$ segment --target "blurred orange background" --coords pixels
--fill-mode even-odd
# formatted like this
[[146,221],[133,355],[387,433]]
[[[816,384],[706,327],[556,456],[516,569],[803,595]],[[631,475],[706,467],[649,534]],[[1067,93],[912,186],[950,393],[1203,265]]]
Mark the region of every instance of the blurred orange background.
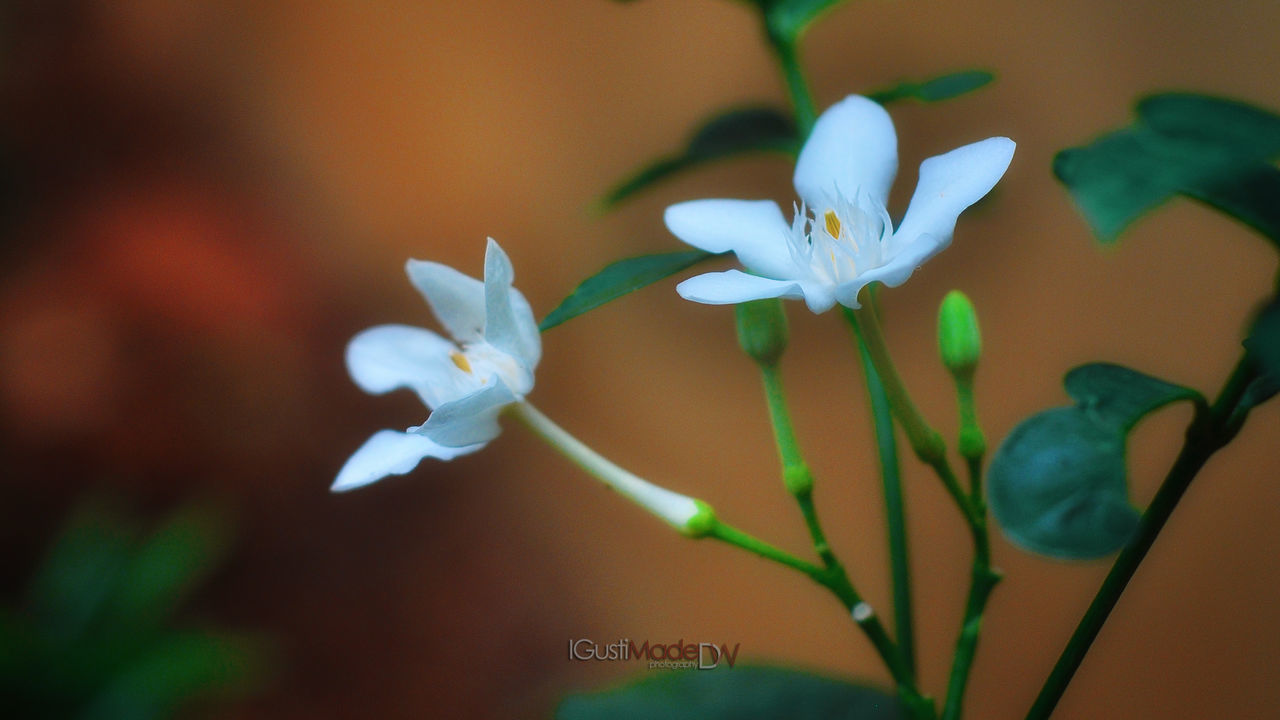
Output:
[[[215,498],[238,520],[234,554],[189,612],[275,638],[277,669],[255,697],[202,711],[215,718],[547,717],[561,695],[628,678],[635,665],[569,662],[568,638],[701,639],[741,644],[740,662],[778,662],[887,683],[872,650],[834,601],[806,580],[723,546],[685,540],[616,498],[514,425],[485,452],[340,496],[327,490],[342,461],[375,429],[419,424],[425,413],[413,396],[366,397],[345,377],[343,346],[370,324],[433,322],[401,270],[406,257],[438,260],[478,276],[486,235],[502,242],[539,317],[582,279],[618,257],[678,248],[660,221],[666,204],[707,196],[792,200],[789,163],[782,157],[745,158],[687,175],[600,217],[586,211],[605,188],[644,162],[678,147],[698,121],[731,104],[785,103],[784,89],[747,5],[709,0],[509,2],[158,2],[154,0],[31,0],[4,9],[4,201],[0,243],[0,430],[4,588],[17,586],[65,510],[83,490],[106,488],[156,512],[191,497]],[[1068,368],[1092,360],[1116,361],[1214,394],[1237,357],[1245,315],[1272,287],[1275,252],[1239,224],[1183,201],[1142,220],[1114,249],[1101,250],[1049,170],[1054,152],[1126,123],[1137,95],[1177,88],[1233,97],[1278,110],[1280,5],[1271,2],[870,0],[842,5],[814,26],[801,49],[819,102],[975,66],[997,72],[994,86],[942,105],[894,105],[903,159],[891,207],[901,213],[921,159],[994,134],[1015,138],[1019,151],[992,201],[961,219],[953,246],[883,298],[889,343],[924,413],[954,436],[953,394],[934,351],[934,313],[945,291],[960,287],[975,300],[985,333],[978,406],[992,444],[1029,413],[1066,401],[1059,380]],[[1095,644],[1055,718],[1258,717],[1273,716],[1280,642],[1277,407],[1266,405],[1194,485]],[[533,402],[571,431],[633,472],[709,501],[727,521],[797,552],[808,551],[803,523],[782,488],[756,371],[735,347],[731,310],[683,302],[666,281],[548,332]],[[873,605],[889,613],[881,495],[857,357],[836,314],[814,316],[792,303],[793,342],[783,367],[801,440],[818,477],[816,499],[838,552]],[[1110,563],[1065,564],[1029,556],[997,537],[994,559],[1007,575],[991,600],[969,696],[969,718],[1021,718]],[[905,459],[923,685],[942,694],[968,576],[969,540],[946,496],[924,467]],[[1175,454],[1191,411],[1175,407],[1141,425],[1129,454],[1135,502],[1145,505]]]

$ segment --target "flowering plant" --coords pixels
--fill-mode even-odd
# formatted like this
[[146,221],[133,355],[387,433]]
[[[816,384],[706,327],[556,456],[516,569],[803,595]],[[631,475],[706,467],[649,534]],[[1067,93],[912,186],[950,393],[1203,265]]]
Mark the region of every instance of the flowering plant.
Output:
[[[897,287],[952,241],[960,214],[994,189],[1013,160],[1015,143],[999,134],[923,161],[915,193],[896,224],[887,207],[898,164],[896,131],[885,106],[900,100],[939,101],[980,88],[993,76],[973,70],[842,99],[819,115],[795,55],[801,32],[835,0],[755,0],[790,93],[791,112],[754,109],[722,113],[703,127],[685,152],[642,170],[609,193],[610,206],[680,170],[747,151],[780,150],[795,155],[794,186],[800,200],[789,223],[775,201],[689,200],[666,208],[666,228],[695,250],[622,259],[587,279],[538,325],[527,300],[513,286],[513,266],[496,242],[488,241],[483,282],[436,263],[409,261],[409,276],[453,340],[423,329],[389,324],[357,334],[347,349],[351,378],[369,393],[411,388],[432,411],[423,425],[375,434],[344,465],[332,488],[342,491],[413,470],[424,457],[449,460],[478,451],[498,435],[500,415],[514,417],[585,471],[688,537],[718,540],[805,575],[840,600],[846,618],[874,649],[893,683],[893,692],[781,670],[756,669],[744,680],[722,672],[668,683],[645,680],[623,689],[571,697],[559,709],[560,718],[616,717],[659,711],[666,717],[900,717],[929,720],[961,718],[989,598],[1003,576],[992,564],[991,516],[1013,543],[1031,552],[1061,559],[1097,559],[1119,553],[1105,582],[1048,676],[1027,718],[1048,718],[1107,617],[1192,480],[1212,455],[1232,441],[1254,408],[1280,392],[1280,304],[1271,296],[1251,322],[1238,364],[1213,402],[1195,390],[1111,363],[1090,363],[1067,372],[1064,383],[1073,404],[1036,413],[1009,432],[988,460],[987,440],[976,411],[975,384],[982,346],[976,309],[963,292],[949,292],[938,307],[938,353],[953,382],[960,421],[953,456],[945,439],[916,406],[892,358],[879,308],[878,287]],[[739,346],[760,371],[785,487],[796,503],[813,545],[809,560],[725,523],[707,502],[635,476],[587,446],[529,404],[544,331],[616,298],[731,251],[743,268],[697,274],[675,286],[681,297],[703,304],[733,305]],[[1145,99],[1134,125],[1058,155],[1053,168],[1101,239],[1111,242],[1126,225],[1171,197],[1203,199],[1280,245],[1273,160],[1280,152],[1280,117],[1239,103],[1196,95],[1168,94]],[[815,477],[800,448],[778,369],[790,340],[783,299],[802,299],[814,314],[839,306],[862,360],[886,503],[893,604],[890,623],[864,597],[828,539],[814,500]],[[968,589],[945,688],[933,693],[922,682],[915,654],[915,623],[895,425],[949,497],[972,542]],[[1129,499],[1125,447],[1128,434],[1141,418],[1183,400],[1195,408],[1184,446],[1153,502],[1141,511]]]

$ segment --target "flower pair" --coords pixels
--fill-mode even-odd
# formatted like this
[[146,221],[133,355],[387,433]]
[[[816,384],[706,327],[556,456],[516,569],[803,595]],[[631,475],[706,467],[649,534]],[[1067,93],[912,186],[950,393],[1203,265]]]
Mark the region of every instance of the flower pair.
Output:
[[[916,190],[902,221],[895,230],[885,205],[897,167],[897,142],[892,122],[882,106],[866,98],[852,95],[824,112],[798,157],[793,183],[802,201],[789,224],[774,201],[700,200],[669,206],[664,217],[671,232],[690,245],[712,252],[733,251],[748,272],[734,270],[698,275],[679,284],[677,290],[685,299],[718,305],[775,297],[803,299],[813,312],[823,312],[837,303],[858,309],[860,289],[874,281],[897,287],[922,263],[949,245],[959,213],[989,192],[1010,164],[1015,143],[1004,137],[990,138],[923,161]],[[513,286],[512,263],[494,240],[488,240],[483,283],[439,263],[409,260],[407,274],[454,340],[423,329],[400,325],[376,326],[357,335],[347,348],[347,366],[355,382],[368,393],[384,393],[397,388],[412,388],[432,412],[424,424],[402,432],[383,430],[372,436],[343,466],[332,489],[346,491],[394,474],[409,473],[425,456],[445,460],[477,451],[499,434],[498,416],[507,406],[520,406],[534,385],[534,371],[541,355],[540,335],[528,302]],[[676,501],[655,511],[678,526],[689,519],[690,505]],[[618,488],[632,481],[619,476],[601,478]]]

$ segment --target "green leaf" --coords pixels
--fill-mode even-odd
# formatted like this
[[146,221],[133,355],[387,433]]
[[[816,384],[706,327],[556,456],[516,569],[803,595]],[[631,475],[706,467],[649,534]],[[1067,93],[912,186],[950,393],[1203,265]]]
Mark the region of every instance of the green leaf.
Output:
[[1204,399],[1198,391],[1170,383],[1123,366],[1107,363],[1093,363],[1074,368],[1064,378],[1064,386],[1068,394],[1086,414],[1100,423],[1110,425],[1126,433],[1144,416],[1166,405],[1181,400],[1203,403]]
[[601,210],[611,209],[623,200],[652,185],[671,176],[714,160],[752,152],[776,152],[796,154],[800,143],[792,118],[781,112],[770,108],[755,107],[732,110],[720,113],[707,121],[696,131],[683,151],[660,159],[644,167],[613,187],[597,204]]
[[641,256],[616,261],[610,264],[578,285],[539,325],[539,330],[544,331],[629,293],[695,265],[717,255],[699,250],[691,250]]
[[1189,94],[1167,94],[1146,98],[1137,105],[1138,119],[1130,126],[1102,136],[1089,145],[1063,150],[1054,160],[1054,173],[1065,184],[1101,242],[1110,244],[1138,217],[1178,195],[1197,199],[1241,221],[1280,246],[1280,171],[1269,163],[1280,153],[1280,116],[1236,101]]
[[1063,559],[1090,559],[1104,556],[1123,548],[1135,531],[1141,514],[1129,501],[1126,462],[1126,436],[1142,417],[1172,402],[1185,399],[1202,405],[1205,401],[1199,393],[1118,365],[1098,363],[1078,367],[1065,375],[1064,386],[1077,405],[1046,410],[1023,421],[1005,438],[992,460],[988,475],[992,512],[1005,534],[1016,544],[1035,553]]
[[1259,376],[1250,384],[1240,404],[1243,409],[1250,409],[1268,400],[1280,391],[1280,298],[1273,298],[1256,316],[1244,345],[1248,351],[1252,362],[1256,364]]
[[772,35],[792,42],[815,20],[822,14],[843,0],[753,0],[764,9],[767,25]]
[[992,82],[995,76],[989,71],[972,69],[952,73],[921,82],[905,81],[895,86],[870,93],[868,97],[882,104],[887,104],[898,100],[911,99],[923,102],[936,102],[954,98],[981,88]]
[[1238,101],[1189,93],[1168,93],[1145,98],[1136,105],[1136,113],[1145,124],[1161,134],[1234,149],[1242,155],[1262,159],[1280,155],[1280,116]]
[[557,720],[721,720],[896,720],[904,716],[895,698],[882,690],[794,670],[766,667],[737,667],[712,671],[684,670],[666,670],[652,672],[638,680],[616,689],[570,696],[563,701],[556,713]]

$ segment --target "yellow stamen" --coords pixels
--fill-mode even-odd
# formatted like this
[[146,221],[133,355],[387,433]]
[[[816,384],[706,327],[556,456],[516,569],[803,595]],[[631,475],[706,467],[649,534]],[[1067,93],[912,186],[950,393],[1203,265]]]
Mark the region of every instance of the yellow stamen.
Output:
[[450,354],[450,358],[457,368],[469,374],[473,373],[469,360],[461,353],[453,350]]
[[832,209],[825,212],[824,217],[826,230],[832,238],[839,239],[841,228],[841,222],[836,214]]

